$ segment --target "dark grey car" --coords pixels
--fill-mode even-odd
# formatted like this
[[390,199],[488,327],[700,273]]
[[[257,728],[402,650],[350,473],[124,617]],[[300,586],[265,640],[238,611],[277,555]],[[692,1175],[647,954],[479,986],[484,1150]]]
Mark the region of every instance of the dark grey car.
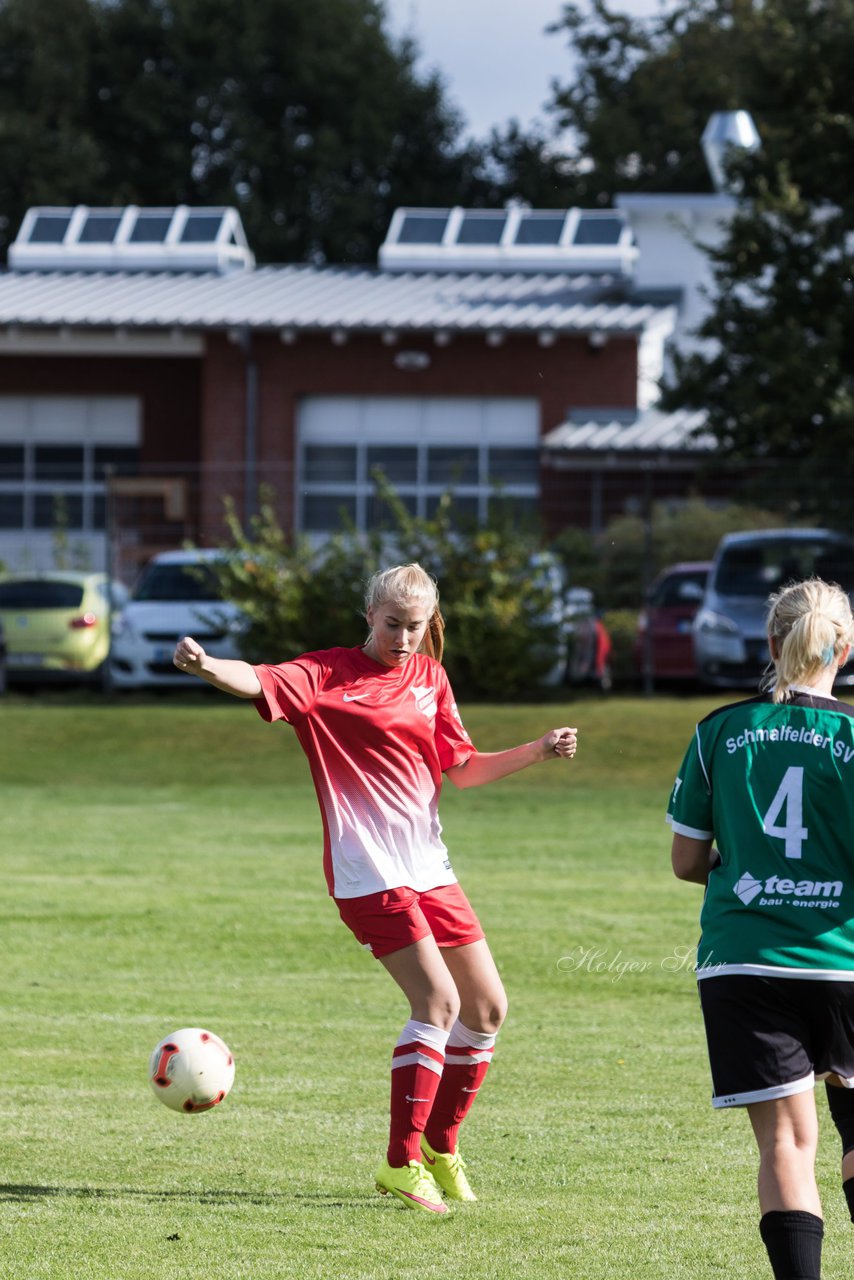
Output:
[[[703,600],[692,627],[698,673],[703,683],[719,687],[756,688],[770,660],[764,622],[770,595],[789,583],[814,576],[840,584],[854,599],[854,541],[830,530],[787,528],[727,534],[718,545]],[[841,671],[840,684],[854,684],[854,669]]]

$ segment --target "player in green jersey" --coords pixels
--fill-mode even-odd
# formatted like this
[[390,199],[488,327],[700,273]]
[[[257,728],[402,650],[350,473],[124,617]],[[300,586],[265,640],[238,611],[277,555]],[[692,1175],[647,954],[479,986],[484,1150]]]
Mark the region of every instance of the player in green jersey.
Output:
[[759,1151],[760,1230],[776,1280],[819,1280],[823,1224],[814,1170],[817,1138],[814,1080],[825,1079],[831,1114],[842,1139],[843,1190],[854,1222],[854,709],[832,696],[836,674],[849,656],[854,630],[850,601],[841,588],[813,579],[789,586],[771,599],[767,625],[771,659],[766,693],[716,710],[698,725],[675,783],[667,815],[673,832],[672,864],[678,878],[706,885],[697,968],[716,1107],[746,1106]]

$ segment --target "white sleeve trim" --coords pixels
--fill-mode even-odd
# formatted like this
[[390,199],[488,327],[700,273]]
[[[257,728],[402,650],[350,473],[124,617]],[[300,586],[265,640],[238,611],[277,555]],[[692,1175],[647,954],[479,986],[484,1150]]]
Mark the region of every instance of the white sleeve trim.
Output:
[[695,828],[679,822],[673,819],[671,815],[667,815],[667,820],[674,833],[682,835],[699,840],[714,839],[714,832]]

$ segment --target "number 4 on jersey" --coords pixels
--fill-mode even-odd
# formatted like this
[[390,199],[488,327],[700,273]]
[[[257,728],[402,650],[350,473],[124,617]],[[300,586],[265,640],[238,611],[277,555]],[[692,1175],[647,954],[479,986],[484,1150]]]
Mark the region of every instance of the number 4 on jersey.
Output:
[[[763,817],[763,832],[767,835],[785,840],[785,857],[799,860],[802,856],[802,846],[808,837],[808,829],[803,826],[803,767],[790,766],[786,771],[771,804]],[[777,823],[785,806],[785,826]]]

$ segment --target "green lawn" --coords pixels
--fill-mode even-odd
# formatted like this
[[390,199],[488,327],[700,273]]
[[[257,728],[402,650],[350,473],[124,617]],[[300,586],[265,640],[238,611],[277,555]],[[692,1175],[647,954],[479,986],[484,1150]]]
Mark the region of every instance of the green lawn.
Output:
[[[351,939],[326,895],[320,864],[320,823],[307,769],[288,729],[266,727],[246,705],[205,695],[139,704],[44,696],[0,702],[0,879],[3,1090],[0,1094],[0,1277],[18,1280],[314,1277],[360,1280],[486,1275],[502,1280],[701,1280],[768,1280],[770,1273],[756,1228],[754,1157],[743,1114],[713,1114],[689,952],[696,937],[700,891],[671,879],[663,814],[669,787],[695,721],[713,704],[707,700],[588,700],[565,707],[473,707],[465,721],[482,750],[512,745],[563,721],[580,726],[581,746],[573,765],[548,764],[482,790],[444,794],[443,819],[456,870],[482,917],[510,995],[511,1009],[488,1084],[468,1123],[464,1149],[480,1200],[443,1220],[421,1217],[374,1193],[371,1173],[384,1148],[388,1058],[408,1011],[384,971]],[[235,1087],[225,1106],[188,1118],[158,1105],[145,1081],[149,1051],[162,1036],[182,1025],[206,1025],[229,1041],[238,1063]],[[822,1101],[820,1176],[828,1223],[825,1276],[848,1276],[851,1236],[838,1185],[837,1148]]]

